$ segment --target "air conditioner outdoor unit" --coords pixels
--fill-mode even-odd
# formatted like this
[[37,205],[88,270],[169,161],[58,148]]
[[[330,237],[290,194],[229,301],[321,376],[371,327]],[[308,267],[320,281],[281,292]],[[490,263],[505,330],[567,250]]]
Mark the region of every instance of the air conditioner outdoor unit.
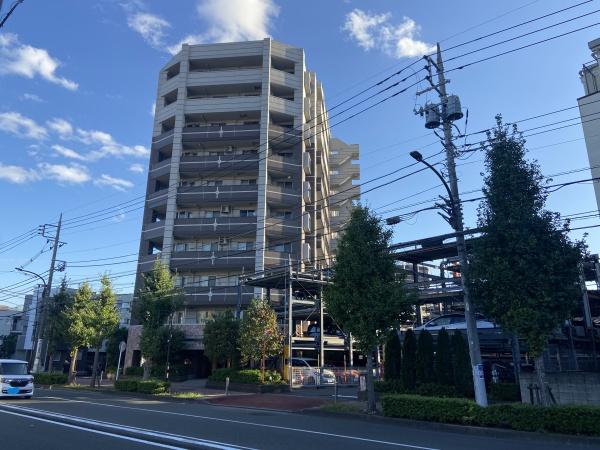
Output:
[[228,214],[231,212],[231,206],[227,205],[221,205],[221,213]]
[[226,146],[225,149],[225,153],[232,153],[234,149],[233,146]]

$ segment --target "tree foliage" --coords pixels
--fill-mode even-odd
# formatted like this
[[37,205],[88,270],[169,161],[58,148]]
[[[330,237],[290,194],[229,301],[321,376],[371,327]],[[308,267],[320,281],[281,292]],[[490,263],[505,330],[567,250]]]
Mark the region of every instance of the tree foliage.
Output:
[[151,271],[143,275],[142,285],[137,294],[138,298],[134,305],[134,316],[143,327],[140,338],[140,347],[142,355],[145,359],[144,368],[144,378],[147,379],[150,375],[151,366],[154,362],[153,357],[157,351],[159,330],[181,304],[181,292],[175,288],[173,277],[168,266],[157,259]]
[[236,360],[239,352],[237,347],[237,343],[239,336],[239,322],[230,310],[224,311],[224,313],[217,315],[207,322],[204,328],[203,339],[205,355],[213,362],[213,368],[216,368],[217,364],[221,364],[226,363],[229,367]]
[[497,126],[492,133],[488,133],[485,162],[486,172],[483,191],[485,198],[478,210],[478,225],[486,229],[483,236],[475,242],[471,266],[471,276],[477,307],[490,318],[507,330],[516,333],[527,342],[529,350],[534,356],[541,354],[551,333],[572,313],[580,297],[579,276],[579,267],[584,249],[583,242],[573,242],[567,237],[568,223],[562,222],[559,215],[543,209],[549,192],[543,186],[544,178],[536,162],[526,162],[525,142],[514,126],[511,132],[498,115]]
[[433,339],[431,333],[426,330],[420,332],[417,342],[416,359],[416,378],[417,384],[431,383],[435,381],[434,364],[434,358]]
[[69,307],[73,300],[73,296],[67,291],[67,279],[63,278],[58,292],[52,297],[48,303],[47,327],[45,327],[45,337],[48,341],[48,352],[50,356],[60,349],[68,346],[69,344],[67,337],[68,323],[66,319],[65,312]]
[[281,351],[283,338],[277,323],[277,317],[275,312],[271,307],[266,300],[255,298],[251,302],[242,319],[240,325],[239,346],[242,362],[247,362],[253,360],[260,360],[261,366],[261,382],[264,382],[265,361],[267,357],[278,355]]
[[390,331],[390,333],[386,342],[384,358],[384,376],[386,381],[393,380],[397,380],[401,379],[402,353],[402,345],[400,341],[396,330]]
[[108,369],[116,370],[118,363],[120,344],[122,341],[127,343],[128,333],[128,329],[123,327],[117,328],[108,336],[108,340],[106,348],[106,364]]
[[454,379],[454,373],[452,363],[452,358],[449,335],[445,328],[442,328],[438,334],[437,339],[435,362],[435,371],[437,382],[442,385],[453,385]]
[[17,334],[11,334],[4,336],[0,336],[0,358],[4,358],[8,359],[12,357],[16,350],[17,341],[18,337]]
[[416,387],[416,358],[417,344],[414,332],[410,329],[406,331],[404,336],[403,349],[403,363],[401,369],[402,383],[405,389],[412,390]]
[[472,370],[468,346],[467,343],[462,334],[459,330],[455,330],[451,337],[450,344],[451,348],[454,386],[459,393],[470,397],[473,393]]
[[[168,325],[164,325],[152,331],[154,333],[142,333],[140,345],[146,349],[145,357],[151,360],[153,365],[162,366],[166,365],[168,353],[171,361],[177,357],[180,352],[184,349],[185,342],[185,336],[184,332],[177,328]],[[144,341],[148,338],[149,342]]]
[[71,365],[69,375],[69,381],[72,381],[74,376],[77,352],[80,347],[91,347],[94,337],[94,332],[93,325],[95,318],[93,314],[93,310],[94,294],[88,282],[84,282],[77,290],[73,296],[73,300],[64,311],[64,319],[68,325],[65,331],[65,335],[71,346],[70,357],[71,355]]
[[410,313],[410,304],[402,282],[397,280],[394,259],[389,249],[391,231],[384,229],[379,219],[366,207],[359,207],[353,209],[349,223],[345,228],[338,245],[332,283],[325,291],[325,299],[328,311],[346,332],[350,332],[357,341],[357,348],[364,353],[372,352],[376,346],[383,343],[389,330],[397,328],[401,319]]

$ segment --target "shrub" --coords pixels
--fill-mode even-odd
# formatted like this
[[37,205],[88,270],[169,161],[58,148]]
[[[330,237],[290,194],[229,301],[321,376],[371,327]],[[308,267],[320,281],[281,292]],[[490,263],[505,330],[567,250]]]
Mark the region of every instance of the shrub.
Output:
[[123,378],[114,382],[114,386],[116,390],[127,392],[137,392],[138,388],[138,380],[134,379],[131,379]]
[[41,385],[51,385],[66,384],[68,381],[68,375],[66,374],[54,372],[50,372],[48,373],[38,373],[34,375],[34,383]]
[[418,395],[430,397],[437,397],[448,398],[463,397],[453,386],[442,385],[434,383],[425,383],[420,385],[416,388],[414,393]]
[[384,376],[386,380],[393,380],[400,379],[401,377],[402,353],[401,355],[402,347],[397,333],[394,329],[390,334],[386,342],[384,349]]
[[470,361],[470,357],[467,343],[460,330],[455,330],[450,340],[451,348],[453,371],[453,375],[454,385],[457,391],[465,396],[470,397],[474,397],[473,386],[473,382],[472,367]]
[[125,369],[125,375],[130,376],[143,376],[143,367],[139,366],[133,366]]
[[571,434],[591,435],[600,436],[600,407],[586,406],[560,406],[544,407],[521,404],[513,404],[493,405],[486,408],[481,408],[472,401],[464,399],[448,398],[431,398],[413,395],[385,395],[382,400],[383,412],[385,416],[438,422],[506,428],[522,431],[541,431]]
[[454,373],[452,365],[452,358],[450,346],[450,340],[449,335],[443,327],[438,334],[435,359],[435,371],[437,383],[445,385],[453,385],[454,381]]
[[517,402],[521,402],[520,386],[514,383],[492,383],[490,386],[489,396],[490,400],[498,401]]
[[403,385],[408,389],[414,389],[416,382],[416,340],[414,332],[410,329],[405,332],[403,347],[403,362],[401,368],[401,376]]
[[431,333],[425,330],[420,333],[417,341],[416,360],[416,378],[417,384],[422,383],[430,383],[435,381],[434,362],[433,339]]
[[401,380],[391,379],[392,380],[375,381],[374,387],[376,392],[381,393],[407,393],[402,384]]
[[137,391],[141,393],[152,394],[159,394],[167,392],[170,385],[168,382],[160,380],[147,380],[143,381],[139,380],[141,381],[137,381]]
[[[240,370],[223,368],[225,369],[216,369],[209,378],[212,381],[217,381],[224,382],[228,376],[231,383],[260,384],[260,370],[256,369],[250,369]],[[278,372],[267,370],[265,373],[265,384],[276,384],[281,382],[281,376]]]

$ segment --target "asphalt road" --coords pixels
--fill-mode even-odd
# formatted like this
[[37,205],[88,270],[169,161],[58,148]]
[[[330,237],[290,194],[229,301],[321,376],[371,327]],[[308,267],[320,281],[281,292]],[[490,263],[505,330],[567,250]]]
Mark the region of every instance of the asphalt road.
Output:
[[271,449],[300,450],[322,449],[367,450],[381,449],[452,450],[532,450],[599,449],[600,444],[560,441],[536,435],[475,435],[454,431],[444,431],[395,423],[347,418],[276,412],[214,406],[201,403],[180,403],[115,396],[101,393],[39,389],[33,400],[5,400],[0,402],[0,447],[10,449],[67,449],[90,450],[104,448],[116,449],[161,448]]

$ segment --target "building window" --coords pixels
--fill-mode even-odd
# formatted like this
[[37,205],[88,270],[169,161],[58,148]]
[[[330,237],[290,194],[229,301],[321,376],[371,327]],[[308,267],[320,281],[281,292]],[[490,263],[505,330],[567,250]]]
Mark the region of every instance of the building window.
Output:
[[240,184],[243,185],[256,185],[256,179],[242,179],[241,181],[240,179]]
[[256,215],[256,214],[255,210],[240,210],[240,217],[255,217]]

